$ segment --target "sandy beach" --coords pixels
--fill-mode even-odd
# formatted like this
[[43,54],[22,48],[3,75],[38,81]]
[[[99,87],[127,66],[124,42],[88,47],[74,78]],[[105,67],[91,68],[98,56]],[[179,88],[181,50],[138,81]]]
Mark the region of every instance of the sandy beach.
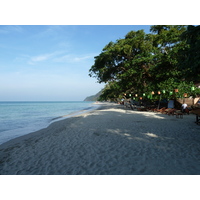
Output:
[[52,124],[47,128],[41,130],[21,137],[0,145],[0,174],[3,175],[200,175],[200,126],[195,124],[195,115],[184,115],[183,119],[158,113],[151,112],[135,111],[128,109],[121,105],[108,103],[101,103],[101,107],[96,110],[56,122]]

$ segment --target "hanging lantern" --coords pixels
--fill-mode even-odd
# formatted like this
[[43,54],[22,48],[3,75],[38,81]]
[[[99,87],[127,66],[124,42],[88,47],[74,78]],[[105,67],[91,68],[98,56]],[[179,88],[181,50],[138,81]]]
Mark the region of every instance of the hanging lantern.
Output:
[[135,97],[133,97],[133,100],[135,100]]
[[194,91],[196,89],[193,87],[191,87],[191,90]]
[[171,95],[174,93],[171,91],[168,93]]
[[131,97],[131,94],[128,95]]
[[155,94],[153,90],[152,93],[153,94]]
[[175,89],[175,92],[178,92],[178,89]]
[[142,97],[140,97],[140,100],[142,100]]
[[161,93],[159,90],[158,92],[159,96]]
[[165,95],[166,91],[165,90],[162,91]]
[[139,96],[137,95],[139,94],[135,94],[135,97]]
[[184,97],[187,97],[187,93],[184,93]]
[[145,92],[144,94],[143,92],[143,96],[146,96]]

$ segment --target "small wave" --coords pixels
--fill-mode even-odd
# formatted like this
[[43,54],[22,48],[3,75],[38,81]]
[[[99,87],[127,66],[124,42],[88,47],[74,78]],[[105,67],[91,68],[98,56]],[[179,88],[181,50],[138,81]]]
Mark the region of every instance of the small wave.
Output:
[[53,118],[49,121],[53,121],[64,117],[62,116],[60,116],[58,117]]
[[88,107],[84,109],[82,110],[89,110],[94,108],[92,107]]
[[87,113],[88,112],[96,109],[100,107],[97,105],[89,107],[88,107],[81,110],[76,111],[68,114],[69,115],[65,115],[57,117],[56,117],[50,120],[50,123],[64,119],[79,115],[85,113]]

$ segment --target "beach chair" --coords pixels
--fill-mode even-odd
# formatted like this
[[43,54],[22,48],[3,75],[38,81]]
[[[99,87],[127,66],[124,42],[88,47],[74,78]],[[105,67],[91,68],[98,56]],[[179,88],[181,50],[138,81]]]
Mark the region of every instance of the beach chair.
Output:
[[176,117],[177,118],[182,118],[183,120],[183,114],[180,110],[176,110],[174,113],[174,114]]
[[167,114],[170,116],[170,115],[174,115],[174,114],[176,111],[176,109],[170,109]]
[[168,108],[164,110],[163,113],[164,114],[168,114],[172,109],[173,108]]

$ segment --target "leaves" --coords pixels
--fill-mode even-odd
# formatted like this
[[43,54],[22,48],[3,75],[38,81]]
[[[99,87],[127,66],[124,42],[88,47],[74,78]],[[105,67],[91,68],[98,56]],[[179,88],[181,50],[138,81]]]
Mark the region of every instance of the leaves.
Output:
[[[105,99],[115,99],[127,92],[137,93],[143,94],[144,92],[151,93],[151,91],[155,91],[166,90],[165,96],[170,96],[172,91],[176,88],[180,89],[182,96],[185,87],[189,94],[189,89],[193,83],[191,79],[187,78],[186,73],[192,74],[194,69],[199,72],[200,67],[198,68],[200,61],[200,53],[196,55],[196,51],[199,51],[199,35],[195,37],[194,32],[199,34],[199,30],[191,28],[186,31],[186,26],[178,25],[157,25],[151,27],[152,34],[145,34],[144,30],[135,31],[131,31],[123,38],[107,44],[99,55],[95,57],[94,65],[90,68],[90,76],[97,78],[99,83],[103,82],[108,83],[104,89],[104,92],[101,97]],[[188,64],[192,57],[191,55],[194,55],[193,62],[196,61],[196,63],[193,67],[189,67]],[[184,63],[184,67],[180,67],[180,63]],[[173,97],[177,97],[175,93]]]
[[186,47],[181,49],[179,56],[179,66],[180,70],[183,70],[185,76],[188,80],[193,81],[199,83],[200,81],[200,26],[188,26],[187,31],[186,31],[181,35],[181,39],[184,41],[185,40],[187,44]]

